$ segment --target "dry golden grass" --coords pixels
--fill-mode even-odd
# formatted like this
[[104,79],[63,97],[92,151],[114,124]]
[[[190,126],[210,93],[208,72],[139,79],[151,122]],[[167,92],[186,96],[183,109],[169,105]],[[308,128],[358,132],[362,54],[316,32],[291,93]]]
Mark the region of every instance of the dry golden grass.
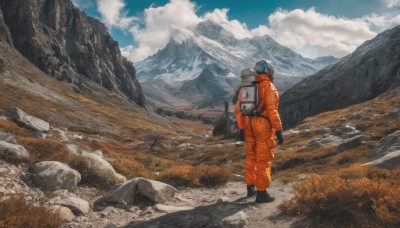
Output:
[[315,175],[303,182],[299,183],[295,186],[295,197],[289,201],[285,202],[278,207],[287,213],[311,216],[317,216],[322,220],[326,220],[342,226],[381,227],[396,227],[400,226],[400,199],[398,196],[400,193],[400,168],[393,170],[385,170],[369,166],[352,166],[352,167],[340,170],[337,172],[332,171],[322,176]]
[[153,175],[148,169],[147,170],[143,164],[132,159],[122,158],[111,162],[111,165],[114,167],[115,171],[123,175],[127,178],[129,179],[137,177],[152,178]]
[[63,162],[67,161],[70,155],[64,143],[51,139],[26,138],[20,138],[19,143],[26,148],[29,152],[31,156],[31,162],[35,163],[41,161],[59,161]]
[[35,205],[25,200],[24,196],[14,196],[8,199],[0,201],[0,228],[23,227],[36,228],[40,228],[44,227],[49,228],[57,228],[61,226],[61,222],[59,216],[42,205]]
[[11,121],[5,120],[0,120],[0,131],[12,134],[17,137],[18,136],[24,137],[28,137],[32,134],[31,131],[19,126],[15,123]]
[[167,169],[160,173],[157,179],[159,180],[177,187],[187,186],[194,187],[212,187],[221,185],[226,184],[229,179],[231,173],[229,169],[221,167],[216,166],[200,165],[195,167],[188,165],[184,165],[180,166],[174,166]]

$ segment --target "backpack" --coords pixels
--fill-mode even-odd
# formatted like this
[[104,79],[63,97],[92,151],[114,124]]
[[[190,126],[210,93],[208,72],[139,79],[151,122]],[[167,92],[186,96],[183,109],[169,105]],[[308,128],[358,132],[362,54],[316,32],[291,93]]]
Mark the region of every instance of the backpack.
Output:
[[247,68],[241,71],[241,85],[237,91],[241,90],[238,94],[238,98],[240,101],[240,106],[239,111],[244,115],[258,115],[259,113],[257,109],[260,102],[259,95],[259,90],[258,85],[255,81],[255,77],[256,75],[255,71],[251,68]]
[[241,92],[239,94],[240,106],[239,111],[244,115],[249,115],[253,116],[255,115],[259,115],[258,106],[260,103],[259,91],[258,84],[254,83],[250,85],[244,85],[240,87]]

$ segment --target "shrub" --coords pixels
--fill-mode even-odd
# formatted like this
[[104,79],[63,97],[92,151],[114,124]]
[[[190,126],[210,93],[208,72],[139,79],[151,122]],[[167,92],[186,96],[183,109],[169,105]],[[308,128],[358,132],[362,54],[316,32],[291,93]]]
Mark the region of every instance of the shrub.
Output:
[[24,196],[14,196],[8,199],[0,201],[0,228],[13,227],[21,227],[40,228],[44,227],[49,228],[55,227],[56,228],[61,226],[61,222],[59,216],[42,205],[37,206],[25,200]]
[[111,164],[117,172],[123,175],[128,179],[139,177],[149,178],[153,175],[152,174],[149,170],[147,170],[143,164],[132,159],[122,158],[123,159],[118,159],[112,162],[111,163]]
[[148,142],[149,143],[150,151],[158,153],[163,147],[163,144],[166,139],[166,137],[160,133],[155,131],[148,131],[144,136],[144,140]]
[[81,184],[85,184],[99,188],[107,189],[123,181],[116,176],[114,172],[108,169],[101,167],[101,164],[98,163],[91,160],[86,159],[86,158],[74,155],[70,155],[68,162],[67,162],[72,168],[77,170],[81,175]]
[[179,166],[174,166],[167,169],[160,173],[158,180],[162,181],[177,187],[187,186],[194,187],[211,187],[225,184],[229,179],[230,175],[229,171],[223,168],[216,166],[212,166],[202,165],[195,167],[188,165],[183,165]]
[[0,120],[0,131],[10,133],[16,136],[30,136],[32,135],[31,131],[28,130],[19,126],[14,122],[6,120]]
[[53,160],[62,162],[68,160],[69,153],[64,143],[55,140],[49,139],[27,138],[21,138],[18,142],[22,145],[27,149],[32,157],[32,162],[38,161],[49,160]]
[[195,185],[207,186],[208,187],[221,185],[225,184],[229,180],[230,174],[226,169],[216,166],[211,166],[201,165],[196,167],[195,167],[191,174],[192,176],[192,183]]
[[187,186],[192,185],[192,179],[191,174],[194,168],[192,166],[188,165],[184,165],[182,166],[172,167],[167,169],[160,173],[159,177],[158,175],[158,180],[170,184],[174,186]]
[[400,199],[398,196],[400,193],[400,169],[394,170],[384,170],[374,167],[362,166],[355,166],[322,176],[316,175],[296,185],[294,189],[295,193],[295,197],[289,201],[285,202],[278,207],[285,212],[293,214],[298,214],[310,216],[319,216],[322,220],[337,221],[354,225],[367,226],[400,226]]

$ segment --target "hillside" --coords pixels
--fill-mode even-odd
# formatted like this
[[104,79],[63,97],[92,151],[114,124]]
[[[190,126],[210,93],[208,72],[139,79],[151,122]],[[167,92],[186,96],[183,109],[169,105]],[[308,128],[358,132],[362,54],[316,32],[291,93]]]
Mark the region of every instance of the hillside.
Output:
[[87,81],[93,82],[111,91],[126,96],[140,106],[145,107],[145,99],[140,85],[136,79],[136,73],[134,67],[121,54],[117,42],[112,39],[105,25],[93,18],[87,16],[74,6],[70,0],[65,1],[55,0],[1,0],[0,7],[3,15],[1,28],[7,27],[14,46],[18,51],[44,72],[60,80],[75,84],[77,89],[84,91],[91,91]]
[[398,87],[400,83],[400,25],[390,30],[381,33],[371,40],[367,41],[356,49],[353,53],[343,58],[338,62],[301,81],[282,95],[280,101],[280,111],[282,120],[286,129],[293,127],[304,118],[324,112],[345,107],[349,105],[372,99],[383,93]]

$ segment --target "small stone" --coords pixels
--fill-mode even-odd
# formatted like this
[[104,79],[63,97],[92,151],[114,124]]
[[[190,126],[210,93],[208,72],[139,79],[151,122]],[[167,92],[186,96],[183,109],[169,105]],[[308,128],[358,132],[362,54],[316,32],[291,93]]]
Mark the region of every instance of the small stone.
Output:
[[230,216],[223,219],[222,222],[223,227],[243,227],[247,225],[248,225],[249,221],[247,220],[249,220],[247,216],[243,211],[240,211]]

